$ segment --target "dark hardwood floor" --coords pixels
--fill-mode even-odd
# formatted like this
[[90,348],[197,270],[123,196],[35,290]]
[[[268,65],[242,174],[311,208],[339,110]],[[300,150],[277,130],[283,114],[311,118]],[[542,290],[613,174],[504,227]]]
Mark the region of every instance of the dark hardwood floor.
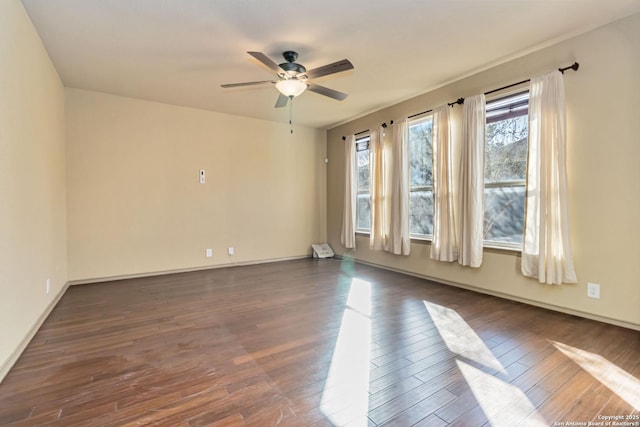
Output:
[[315,261],[309,259],[70,287],[0,387],[0,425],[70,425],[269,426],[376,426],[547,426],[606,421],[605,416],[622,416],[629,425],[640,425],[640,332],[633,331],[425,281],[416,278],[340,260]]

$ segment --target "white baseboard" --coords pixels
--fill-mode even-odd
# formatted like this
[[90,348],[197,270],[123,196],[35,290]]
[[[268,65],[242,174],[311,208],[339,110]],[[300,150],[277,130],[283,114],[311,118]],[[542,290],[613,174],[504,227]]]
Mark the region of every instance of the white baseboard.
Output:
[[20,343],[18,347],[12,352],[10,356],[0,367],[0,383],[1,383],[22,354],[28,345],[57,304],[65,293],[69,286],[69,283],[66,283],[52,301],[47,306],[29,330],[27,334]]
[[200,271],[239,266],[256,265],[260,264],[280,262],[309,258],[312,256],[310,254],[280,258],[265,259],[241,262],[231,262],[223,264],[203,266],[181,269],[177,269],[124,275],[90,278],[70,281],[69,284],[71,286],[113,281],[158,276],[170,274],[182,273]]
[[[356,259],[357,258],[350,258],[355,262],[419,278],[446,285],[468,290],[479,293],[493,296],[534,306],[558,312],[601,322],[634,330],[640,331],[640,325],[631,323],[624,321],[568,308],[545,303],[513,295],[485,289],[469,285],[445,280],[409,271]],[[336,257],[344,259],[344,256],[336,254]]]

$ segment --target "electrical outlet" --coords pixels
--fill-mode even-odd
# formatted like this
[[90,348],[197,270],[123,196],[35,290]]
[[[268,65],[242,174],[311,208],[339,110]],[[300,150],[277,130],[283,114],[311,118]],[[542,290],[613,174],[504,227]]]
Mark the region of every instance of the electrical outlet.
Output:
[[45,286],[46,294],[48,294],[50,293],[50,278],[47,278],[46,283],[46,288]]
[[588,282],[587,287],[587,296],[591,298],[599,299],[600,297],[600,284],[599,284]]
[[207,248],[205,252],[206,257],[212,257],[213,255],[212,249],[211,248]]
[[234,255],[234,247],[228,247],[228,254],[229,256]]
[[205,170],[203,169],[202,168],[199,172],[199,180],[200,184],[205,184],[206,180],[205,174]]

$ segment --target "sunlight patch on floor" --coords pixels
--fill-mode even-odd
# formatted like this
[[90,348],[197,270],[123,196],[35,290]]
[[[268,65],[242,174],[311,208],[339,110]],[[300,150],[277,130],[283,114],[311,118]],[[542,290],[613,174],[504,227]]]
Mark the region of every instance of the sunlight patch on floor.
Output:
[[500,362],[493,354],[483,341],[458,313],[454,310],[440,305],[424,301],[425,305],[439,332],[447,347],[450,351],[475,362],[504,373],[506,373],[505,369]]
[[518,388],[460,360],[455,360],[458,366],[482,410],[489,421],[490,425],[494,427],[512,427],[526,419],[526,425],[530,427],[547,427],[548,423],[537,413],[535,408],[525,394]]
[[352,278],[351,286],[347,301],[347,306],[367,316],[371,316],[371,287],[370,283],[356,278]]
[[335,425],[343,425],[347,423],[351,426],[358,427],[364,427],[368,425],[368,398],[370,359],[371,329],[371,321],[369,317],[371,310],[371,286],[368,282],[354,278],[351,283],[350,292],[347,301],[347,307],[344,312],[328,374],[323,391],[320,407],[323,414]]
[[640,380],[625,371],[603,357],[599,355],[558,342],[550,341],[555,347],[595,378],[637,410],[640,410]]

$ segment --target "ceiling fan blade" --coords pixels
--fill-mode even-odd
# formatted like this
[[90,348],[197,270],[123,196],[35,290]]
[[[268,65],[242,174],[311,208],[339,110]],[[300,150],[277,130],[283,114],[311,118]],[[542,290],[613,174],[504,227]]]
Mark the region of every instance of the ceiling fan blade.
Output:
[[283,71],[277,64],[261,52],[246,52],[250,55],[273,71],[277,74],[282,73]]
[[266,81],[262,81],[246,82],[240,83],[222,84],[221,87],[226,88],[238,87],[247,86],[259,85],[269,83],[275,84],[275,81],[265,80]]
[[322,86],[311,83],[307,83],[308,87],[308,90],[340,101],[344,100],[348,95],[348,94],[332,89]]
[[349,70],[355,68],[348,59],[344,59],[339,61],[316,68],[306,72],[305,75],[310,79],[319,77],[344,71]]
[[278,98],[275,105],[275,108],[282,108],[286,106],[289,100],[290,99],[286,96],[282,94],[279,94]]

